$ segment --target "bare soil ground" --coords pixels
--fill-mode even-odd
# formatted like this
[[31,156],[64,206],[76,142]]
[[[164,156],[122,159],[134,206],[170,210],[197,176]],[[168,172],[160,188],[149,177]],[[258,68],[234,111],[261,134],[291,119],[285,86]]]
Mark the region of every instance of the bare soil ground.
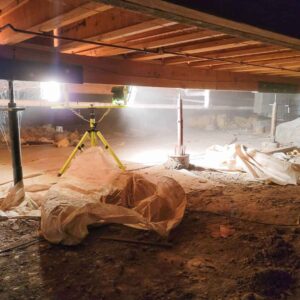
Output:
[[[0,220],[0,292],[0,299],[124,299],[128,300],[147,299],[213,299],[247,300],[260,299],[284,299],[295,300],[300,299],[300,232],[299,221],[300,186],[286,186],[266,185],[249,179],[246,174],[227,174],[202,170],[195,170],[188,173],[166,170],[158,166],[136,170],[143,174],[163,174],[174,177],[185,189],[188,199],[188,207],[183,221],[166,240],[151,232],[141,231],[117,225],[110,225],[98,228],[91,228],[90,233],[83,243],[75,247],[52,245],[43,240],[34,240],[38,234],[39,222],[34,220]],[[69,149],[56,150],[49,147],[32,147],[24,150],[25,175],[44,171],[54,184],[55,170],[67,156]],[[2,177],[3,182],[10,177],[9,160],[4,158],[4,150],[0,150]],[[35,242],[7,251],[1,251],[12,245],[27,240]],[[127,239],[134,240],[134,243],[106,240],[105,238]],[[132,169],[138,169],[141,165],[131,165]]]

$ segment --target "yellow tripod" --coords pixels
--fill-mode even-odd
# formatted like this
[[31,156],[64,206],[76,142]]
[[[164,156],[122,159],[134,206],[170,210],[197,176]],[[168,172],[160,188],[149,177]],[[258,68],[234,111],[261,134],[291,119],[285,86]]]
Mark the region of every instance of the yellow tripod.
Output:
[[86,131],[72,152],[62,167],[59,171],[58,176],[61,176],[65,171],[67,169],[78,150],[82,150],[84,146],[85,141],[89,138],[91,147],[94,147],[98,145],[97,140],[98,137],[104,146],[105,149],[108,150],[111,155],[117,164],[119,168],[123,171],[125,171],[125,167],[115,153],[109,144],[99,130],[96,130],[96,126],[97,124],[96,122],[94,109],[95,108],[91,107],[89,123],[90,129]]

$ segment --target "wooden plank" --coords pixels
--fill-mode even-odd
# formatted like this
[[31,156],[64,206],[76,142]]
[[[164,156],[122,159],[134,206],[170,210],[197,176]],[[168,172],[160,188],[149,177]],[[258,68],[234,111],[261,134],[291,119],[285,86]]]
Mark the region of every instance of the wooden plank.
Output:
[[[206,54],[205,57],[212,58],[235,58],[243,56],[260,54],[269,53],[276,53],[286,51],[290,51],[290,49],[288,49],[280,48],[276,46],[271,46],[259,45],[249,46],[248,45],[237,48],[239,50],[232,50],[232,49],[213,52],[212,54]],[[185,58],[181,58],[175,57],[176,58],[172,58],[166,59],[164,63],[170,65],[175,65],[180,64],[188,62]],[[198,61],[196,58],[194,59],[189,59],[188,61]],[[204,59],[199,57],[199,61],[202,61],[206,59]]]
[[[143,33],[136,33],[131,36],[127,37],[122,37],[116,38],[107,42],[119,45],[129,46],[128,47],[132,46],[146,42],[151,42],[160,39],[168,38],[173,37],[178,35],[189,34],[200,30],[196,28],[192,27],[188,27],[184,25],[178,24],[173,25],[160,27],[160,28],[153,29]],[[107,47],[101,46],[103,47],[97,47],[87,51],[75,52],[82,55],[93,56],[106,56],[115,55],[115,52],[118,53],[117,51],[122,49],[115,49],[111,47]]]
[[0,16],[3,17],[7,14],[11,12],[13,10],[22,5],[29,0],[2,0],[4,1],[0,1],[1,8],[0,11]]
[[[112,7],[108,5],[100,5],[94,2],[87,1],[87,2],[83,4],[79,4],[78,7],[75,2],[73,3],[68,0],[72,8],[61,15],[59,15],[45,22],[39,26],[39,30],[46,32],[50,31],[57,27],[62,27],[75,22],[82,20],[86,18],[100,13],[111,9]],[[53,1],[56,3],[58,1]],[[58,4],[54,4],[55,6]]]
[[265,62],[271,60],[288,58],[292,57],[296,57],[300,56],[300,52],[288,50],[289,49],[283,49],[283,51],[277,51],[273,53],[271,52],[262,54],[252,55],[246,55],[239,58],[242,60],[248,62],[259,62],[257,61],[263,62],[261,61]]
[[14,4],[15,3],[17,2],[14,0],[3,0],[1,1],[0,2],[0,9],[2,14],[2,11],[6,9],[8,7]]
[[[85,20],[84,24],[78,24],[78,26],[73,26],[69,28],[62,28],[60,32],[63,36],[92,41],[112,42],[116,39],[123,37],[129,37],[139,33],[143,33],[166,26],[170,26],[176,24],[174,21],[155,19],[135,13],[128,12],[118,9],[114,9],[105,12],[100,15],[96,15]],[[61,51],[67,53],[74,53],[91,49],[96,47],[92,45],[83,44],[79,42],[70,42],[61,46]]]
[[56,52],[41,51],[16,47],[0,46],[0,57],[5,58],[11,58],[14,53],[16,59],[51,63],[55,60],[61,63],[81,65],[83,69],[84,83],[104,84],[137,85],[164,87],[191,88],[211,89],[232,90],[247,90],[254,91],[258,89],[258,83],[262,81],[265,82],[272,82],[296,84],[300,92],[299,80],[296,78],[282,78],[278,76],[257,76],[228,72],[201,70],[194,68],[159,65],[127,60],[91,57],[68,54],[63,54]]
[[[127,46],[136,48],[141,49],[150,49],[163,47],[185,43],[202,40],[204,39],[223,36],[223,34],[215,33],[208,31],[204,30],[204,31],[187,34],[181,34],[176,36],[168,37],[160,39],[159,38],[151,41],[145,42],[136,43],[134,41],[130,43],[126,42],[122,43],[118,43],[118,45]],[[103,56],[111,56],[133,52],[135,51],[124,49],[115,49],[107,47],[100,48],[94,49],[90,52],[84,52],[80,54],[86,55]]]
[[67,91],[71,93],[82,94],[112,94],[111,91],[111,90],[114,85],[94,84],[88,83],[84,83],[86,84],[66,84],[67,88]]
[[179,23],[193,25],[203,28],[214,30],[237,37],[259,41],[264,43],[276,45],[297,50],[300,50],[300,40],[295,38],[290,37],[262,29],[249,25],[214,16],[200,11],[191,9],[160,0],[96,0],[96,1],[144,13],[155,17],[173,20]]
[[130,58],[134,60],[143,61],[156,59],[170,57],[177,56],[166,52],[176,52],[182,54],[195,54],[204,53],[221,50],[226,49],[230,49],[237,48],[242,46],[253,45],[259,44],[259,42],[253,41],[242,41],[237,38],[227,38],[218,40],[215,39],[211,41],[194,43],[190,45],[178,47],[172,47],[164,49],[165,53],[162,51],[156,54],[133,54]]
[[[278,52],[273,54],[267,53],[269,54],[257,55],[250,55],[250,59],[248,54],[244,56],[238,58],[240,59],[227,58],[231,61],[239,63],[250,63],[264,65],[271,62],[288,62],[295,59],[300,57],[300,53],[295,51],[287,51],[283,52]],[[211,61],[207,60],[202,62],[191,63],[190,66],[197,67],[209,67],[218,65],[222,65],[226,68],[225,64],[226,65],[230,64],[230,67],[234,65],[229,62],[215,61]]]
[[[25,1],[14,9],[0,18],[0,26],[3,26],[7,24],[11,24],[17,28],[34,31],[51,31],[60,26],[69,24],[110,8],[109,6],[85,0],[64,0],[64,2],[55,2],[56,5],[50,1],[31,0],[29,1]],[[15,44],[34,37],[31,35],[12,32],[11,30],[5,30],[0,33],[0,38],[1,44]]]
[[266,74],[275,76],[278,75],[286,75],[288,76],[293,75],[297,77],[300,77],[300,72],[295,71],[291,70],[283,70],[277,69],[279,70],[274,69],[270,69],[262,67],[246,67],[248,68],[240,69],[234,69],[229,72],[236,73],[241,73],[246,74],[244,73],[251,74]]
[[214,70],[233,70],[250,68],[273,67],[279,67],[288,68],[289,66],[293,67],[298,65],[300,61],[300,54],[299,56],[294,58],[278,59],[280,60],[274,59],[270,60],[261,62],[251,62],[260,66],[248,66],[241,64],[226,64],[218,66],[213,67]]
[[[99,41],[108,43],[110,42],[114,42],[114,40],[123,37],[128,37],[140,33],[144,33],[148,31],[166,26],[170,26],[174,24],[168,21],[162,20],[151,20],[137,24],[114,30],[106,33],[101,34],[97,34],[97,35],[86,39],[92,41]],[[65,53],[71,53],[82,52],[90,49],[95,47],[95,46],[84,44],[77,42],[71,42],[61,47],[61,51]]]

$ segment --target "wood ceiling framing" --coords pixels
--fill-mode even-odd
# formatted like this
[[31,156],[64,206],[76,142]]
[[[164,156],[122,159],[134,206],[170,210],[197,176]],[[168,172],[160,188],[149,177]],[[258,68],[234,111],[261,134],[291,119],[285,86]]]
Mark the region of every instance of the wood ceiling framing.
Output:
[[[242,24],[238,24],[202,13],[158,0],[149,1],[143,0],[99,0],[95,1],[77,0],[0,0],[0,27],[11,24],[16,28],[38,32],[44,32],[74,39],[80,39],[125,47],[128,48],[117,48],[109,46],[101,46],[74,41],[56,40],[38,37],[29,34],[17,33],[7,29],[0,31],[0,44],[6,46],[30,48],[33,52],[43,50],[53,52],[54,50],[60,53],[78,57],[78,63],[81,57],[86,56],[107,59],[112,59],[120,62],[123,66],[143,68],[149,73],[149,66],[143,67],[145,64],[153,66],[154,70],[160,70],[156,76],[162,76],[166,86],[175,86],[166,82],[163,77],[167,70],[184,73],[188,70],[195,75],[199,74],[199,86],[204,74],[214,75],[217,80],[229,74],[236,78],[249,76],[249,81],[261,80],[273,82],[282,82],[298,84],[300,79],[300,40],[265,31]],[[120,74],[115,83],[112,75],[110,81],[102,83],[130,84],[130,79],[120,80]],[[139,71],[142,80],[135,79],[131,84],[150,84]],[[249,87],[242,85],[239,89],[249,89],[254,87],[252,83]],[[126,78],[126,70],[123,70],[122,78]],[[132,73],[128,72],[128,78],[132,78]],[[187,81],[185,86],[192,86]],[[228,85],[228,89],[235,87]]]

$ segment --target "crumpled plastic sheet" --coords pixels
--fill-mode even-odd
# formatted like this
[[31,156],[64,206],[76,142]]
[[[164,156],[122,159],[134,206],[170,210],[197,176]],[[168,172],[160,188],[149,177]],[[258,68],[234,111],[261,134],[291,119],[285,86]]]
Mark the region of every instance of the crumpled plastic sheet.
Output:
[[232,171],[247,172],[252,178],[275,183],[279,185],[289,185],[287,184],[297,185],[300,181],[300,165],[279,158],[279,156],[274,156],[260,152],[255,149],[252,149],[240,144],[234,144],[223,146],[216,145],[208,148],[205,154],[203,161],[200,165],[205,168],[227,171]]
[[[13,186],[8,187],[1,193],[0,198],[0,219],[16,218],[27,217],[29,216],[33,218],[40,218],[40,211],[39,206],[29,195],[25,193],[24,185],[22,181]],[[6,195],[3,197],[2,195]]]
[[131,172],[121,172],[106,154],[99,148],[90,148],[75,158],[71,166],[58,182],[49,189],[41,209],[41,233],[49,242],[70,245],[79,244],[88,235],[88,226],[109,223],[116,223],[144,230],[152,230],[163,236],[167,236],[172,229],[181,222],[186,206],[186,196],[184,190],[174,179],[167,177],[162,177],[158,179],[142,176]]

